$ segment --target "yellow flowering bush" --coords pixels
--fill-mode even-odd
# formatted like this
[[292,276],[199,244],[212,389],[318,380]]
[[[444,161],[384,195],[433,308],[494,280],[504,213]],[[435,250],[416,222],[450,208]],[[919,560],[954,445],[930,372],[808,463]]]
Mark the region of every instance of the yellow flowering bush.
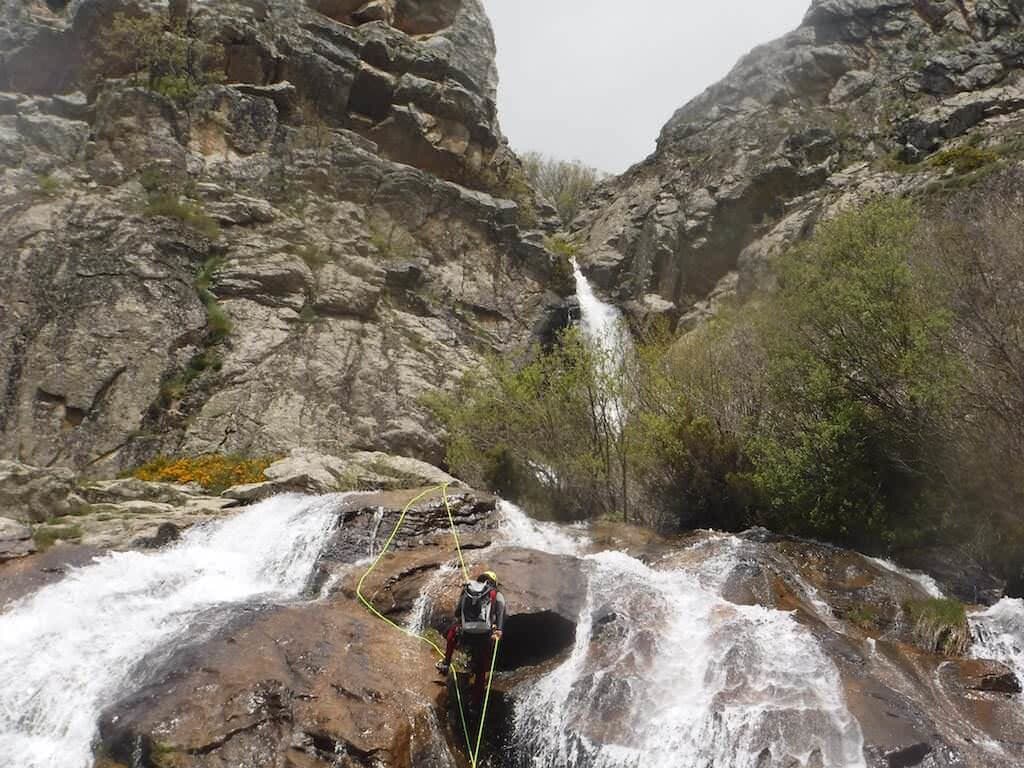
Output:
[[219,493],[235,485],[258,483],[266,480],[265,471],[275,459],[271,458],[246,458],[234,455],[212,454],[206,454],[194,457],[157,457],[134,471],[131,476],[144,481],[183,484],[196,483],[208,491]]

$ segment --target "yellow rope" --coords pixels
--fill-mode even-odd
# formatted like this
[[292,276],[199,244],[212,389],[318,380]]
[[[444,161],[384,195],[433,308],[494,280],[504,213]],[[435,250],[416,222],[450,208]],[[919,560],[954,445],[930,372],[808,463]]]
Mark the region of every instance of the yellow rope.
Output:
[[[364,583],[388,552],[412,507],[430,494],[441,491],[463,575],[466,581],[470,580],[465,562],[447,493],[448,484],[427,489],[412,499],[402,511],[391,533],[381,551],[357,583],[356,592],[358,598],[372,614],[389,625],[407,635],[428,644],[443,660],[445,652],[427,636],[419,634],[399,625],[379,612],[362,593]],[[452,675],[462,724],[472,768],[477,768],[477,765],[497,655],[498,641],[496,638],[487,684],[475,749],[471,741],[465,715],[465,708],[462,701],[458,674],[453,665],[450,669]]]

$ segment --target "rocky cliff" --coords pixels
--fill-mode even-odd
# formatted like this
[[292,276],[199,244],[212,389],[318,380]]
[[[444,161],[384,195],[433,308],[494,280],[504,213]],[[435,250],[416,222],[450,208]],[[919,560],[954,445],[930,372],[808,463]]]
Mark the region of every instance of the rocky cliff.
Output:
[[[5,2],[0,21],[0,274],[0,456],[108,473],[160,452],[230,451],[273,455],[294,446],[378,449],[437,458],[441,448],[420,395],[446,386],[484,354],[522,344],[544,329],[559,298],[549,291],[557,265],[534,236],[520,230],[537,224],[536,208],[497,126],[494,42],[478,0],[346,2],[342,0],[158,3],[89,0]],[[137,68],[111,47],[111,30],[123,19],[160,19],[159,46],[170,40],[204,52],[204,80],[185,95]]]
[[814,0],[800,28],[789,35],[751,51],[726,78],[679,110],[662,131],[654,155],[602,187],[575,223],[589,275],[637,317],[659,314],[692,323],[711,312],[723,297],[748,294],[771,283],[767,265],[782,248],[807,235],[817,222],[875,193],[924,193],[967,182],[1001,164],[1017,161],[1024,150],[1020,140],[1024,102],[1024,5],[1016,0]]

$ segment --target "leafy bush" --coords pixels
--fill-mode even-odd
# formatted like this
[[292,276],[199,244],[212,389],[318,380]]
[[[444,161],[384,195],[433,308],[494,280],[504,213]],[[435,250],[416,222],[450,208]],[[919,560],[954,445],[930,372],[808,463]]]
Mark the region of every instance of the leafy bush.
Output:
[[234,455],[205,454],[194,457],[175,458],[163,456],[158,457],[135,470],[131,475],[138,479],[151,482],[165,482],[179,484],[195,483],[210,492],[219,493],[235,485],[259,483],[266,480],[265,471],[275,460],[271,458],[247,458]]
[[951,168],[958,174],[966,174],[996,163],[999,159],[999,155],[995,152],[978,148],[968,143],[957,147],[941,151],[930,158],[929,162],[936,167]]
[[956,368],[943,346],[952,319],[938,283],[925,270],[915,272],[909,263],[919,214],[911,202],[881,199],[820,227],[813,239],[781,260],[779,290],[764,337],[769,362],[770,415],[751,441],[756,480],[780,526],[857,545],[890,540],[921,531],[920,492],[930,479],[937,426],[955,383]]
[[571,223],[579,212],[583,201],[604,176],[601,172],[578,161],[564,161],[551,158],[536,152],[528,152],[521,157],[526,178],[533,187],[556,208],[562,221],[566,224]]
[[149,89],[179,101],[186,101],[194,97],[204,85],[224,80],[222,71],[224,55],[223,46],[210,44],[191,35],[188,26],[178,22],[170,23],[163,17],[151,14],[136,16],[119,13],[114,15],[111,26],[101,33],[92,67],[93,72],[100,77],[130,75],[133,83],[137,83],[143,75]]

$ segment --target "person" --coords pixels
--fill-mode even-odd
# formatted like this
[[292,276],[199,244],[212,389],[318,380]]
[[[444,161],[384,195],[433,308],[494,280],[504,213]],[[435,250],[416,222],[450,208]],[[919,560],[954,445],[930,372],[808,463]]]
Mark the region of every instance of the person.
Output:
[[474,705],[479,707],[487,689],[489,673],[496,645],[503,635],[506,610],[506,600],[498,588],[497,575],[492,571],[485,571],[474,580],[464,585],[455,610],[455,620],[449,628],[446,637],[445,658],[435,666],[442,675],[448,675],[455,650],[461,646],[470,656],[470,671],[474,676],[472,699]]

